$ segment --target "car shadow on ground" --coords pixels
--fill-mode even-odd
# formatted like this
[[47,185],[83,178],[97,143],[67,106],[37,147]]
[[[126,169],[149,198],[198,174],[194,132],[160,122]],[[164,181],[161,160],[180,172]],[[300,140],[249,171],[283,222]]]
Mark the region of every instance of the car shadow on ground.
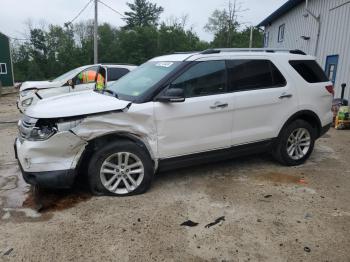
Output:
[[[169,171],[157,172],[153,184],[150,190],[151,191],[167,184],[175,183],[189,178],[204,177],[202,178],[225,174],[235,175],[239,170],[253,168],[257,168],[268,165],[277,165],[268,154],[247,156],[240,158],[231,159],[189,167],[185,167]],[[27,208],[32,209],[40,213],[50,213],[54,211],[59,211],[71,208],[80,203],[87,201],[93,197],[92,193],[89,189],[85,173],[81,174],[71,189],[46,189],[35,186],[27,187],[29,188],[20,192],[26,196],[17,196],[18,198],[23,197],[24,200],[21,206],[16,207],[18,208]]]
[[215,175],[221,175],[225,174],[235,175],[236,171],[244,169],[256,169],[264,167],[264,168],[272,166],[281,166],[278,162],[274,161],[270,154],[264,153],[266,154],[258,154],[241,157],[237,157],[232,159],[228,159],[219,161],[186,167],[176,169],[169,171],[165,171],[157,172],[155,177],[154,186],[157,186],[157,184],[165,180],[168,182],[174,181],[178,181],[184,178],[193,177],[203,177]]

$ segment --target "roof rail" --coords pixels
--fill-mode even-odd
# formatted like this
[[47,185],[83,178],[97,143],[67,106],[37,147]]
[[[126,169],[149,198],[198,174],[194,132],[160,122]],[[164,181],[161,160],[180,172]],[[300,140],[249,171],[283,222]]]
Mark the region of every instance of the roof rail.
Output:
[[288,52],[294,54],[306,55],[303,51],[295,49],[296,50],[277,48],[216,48],[212,49],[208,49],[201,52],[201,54],[213,54],[225,52],[268,52],[272,53],[279,52]]
[[198,53],[201,51],[185,51],[181,52],[174,52],[171,54],[189,54]]

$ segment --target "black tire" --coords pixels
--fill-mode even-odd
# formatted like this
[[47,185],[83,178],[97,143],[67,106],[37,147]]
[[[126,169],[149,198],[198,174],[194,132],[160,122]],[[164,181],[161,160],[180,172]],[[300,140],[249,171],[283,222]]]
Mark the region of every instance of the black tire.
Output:
[[[310,156],[313,151],[316,138],[316,130],[307,122],[301,119],[297,119],[283,128],[278,138],[272,153],[273,157],[279,162],[283,165],[290,166],[295,166],[303,164]],[[288,139],[292,133],[296,130],[301,128],[305,129],[309,132],[310,138],[310,143],[309,148],[306,154],[302,158],[298,159],[294,159],[288,154],[287,149],[287,145]]]
[[[96,151],[93,155],[89,163],[88,170],[88,177],[89,185],[91,190],[94,195],[124,196],[127,196],[141,194],[147,191],[150,187],[153,179],[154,173],[153,163],[148,153],[142,147],[131,141],[119,141],[121,140],[108,144]],[[107,158],[119,152],[128,152],[137,156],[141,161],[143,165],[143,178],[141,183],[131,192],[121,194],[109,191],[103,184],[100,176],[100,172],[102,165]]]

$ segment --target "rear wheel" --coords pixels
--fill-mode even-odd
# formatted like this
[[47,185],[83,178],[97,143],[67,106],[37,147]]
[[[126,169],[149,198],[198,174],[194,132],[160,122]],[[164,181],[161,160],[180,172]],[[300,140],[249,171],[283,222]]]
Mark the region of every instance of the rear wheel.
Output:
[[273,152],[274,158],[283,164],[290,166],[299,165],[305,162],[310,156],[313,150],[315,141],[316,133],[312,126],[307,122],[303,120],[298,119],[287,126],[282,130],[277,142],[276,146]]
[[135,143],[127,141],[118,141],[102,148],[94,154],[89,164],[89,169],[88,171],[90,187],[93,193],[99,195],[103,195],[126,196],[144,193],[150,186],[153,178],[153,169],[152,162],[147,152]]

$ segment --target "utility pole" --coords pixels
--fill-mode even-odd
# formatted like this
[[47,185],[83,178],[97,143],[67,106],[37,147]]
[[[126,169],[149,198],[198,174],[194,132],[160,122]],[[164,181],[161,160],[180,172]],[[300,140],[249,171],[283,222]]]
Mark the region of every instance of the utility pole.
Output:
[[251,25],[250,36],[249,48],[252,48],[253,44],[253,31],[254,27],[252,26]]
[[94,25],[94,64],[97,64],[98,62],[98,0],[94,0],[95,4],[95,8]]

